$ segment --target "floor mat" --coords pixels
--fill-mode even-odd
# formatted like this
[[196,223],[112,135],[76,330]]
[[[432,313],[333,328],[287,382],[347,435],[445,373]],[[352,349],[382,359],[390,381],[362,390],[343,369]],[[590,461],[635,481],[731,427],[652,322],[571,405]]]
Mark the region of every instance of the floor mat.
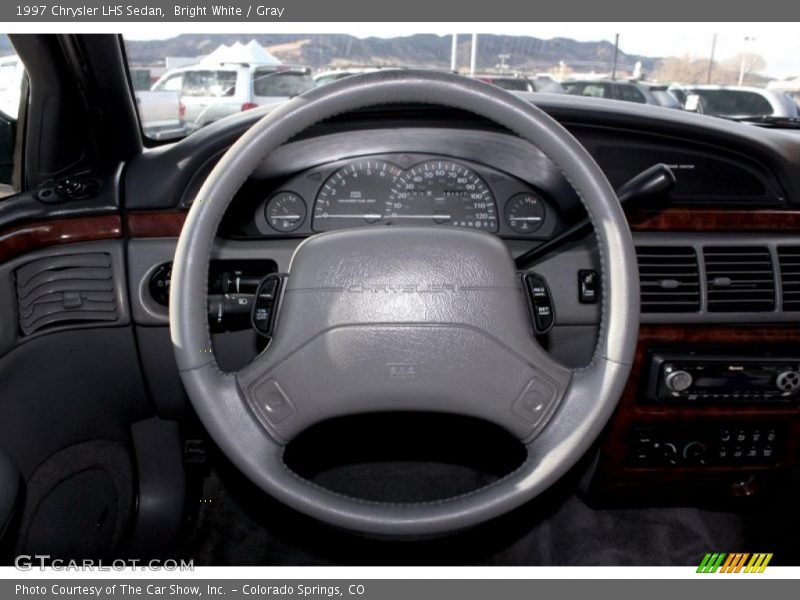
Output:
[[593,509],[573,493],[574,484],[568,480],[522,508],[482,526],[458,534],[425,540],[403,541],[368,538],[331,528],[286,508],[258,490],[231,466],[213,471],[205,486],[205,494],[192,532],[179,554],[195,560],[197,565],[579,565],[697,565],[706,551],[774,551],[783,564],[796,564],[798,556],[786,528],[797,531],[797,519],[786,521],[772,511],[746,515],[687,507],[665,507],[610,509]]

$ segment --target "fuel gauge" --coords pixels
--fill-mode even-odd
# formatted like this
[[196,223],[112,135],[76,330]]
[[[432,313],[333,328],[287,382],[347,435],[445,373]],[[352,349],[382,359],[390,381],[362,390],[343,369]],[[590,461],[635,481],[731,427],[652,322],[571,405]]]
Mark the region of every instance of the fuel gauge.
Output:
[[305,202],[298,194],[291,192],[279,192],[270,198],[265,207],[265,216],[268,223],[275,230],[281,232],[292,232],[299,228],[305,220],[307,212]]
[[514,232],[521,234],[529,234],[535,232],[543,225],[545,217],[545,206],[543,201],[536,193],[519,193],[512,196],[507,202],[505,208],[505,218],[508,225]]

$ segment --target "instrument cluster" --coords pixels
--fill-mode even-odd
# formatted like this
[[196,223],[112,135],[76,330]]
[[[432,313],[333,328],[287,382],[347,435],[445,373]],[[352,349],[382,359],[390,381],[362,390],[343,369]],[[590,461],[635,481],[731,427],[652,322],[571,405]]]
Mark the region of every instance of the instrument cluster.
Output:
[[546,240],[557,229],[559,219],[551,201],[542,191],[519,179],[490,167],[455,158],[411,153],[398,153],[347,159],[312,169],[290,178],[258,199],[255,226],[262,236],[285,235],[300,236],[346,228],[420,225],[469,228],[509,237]]

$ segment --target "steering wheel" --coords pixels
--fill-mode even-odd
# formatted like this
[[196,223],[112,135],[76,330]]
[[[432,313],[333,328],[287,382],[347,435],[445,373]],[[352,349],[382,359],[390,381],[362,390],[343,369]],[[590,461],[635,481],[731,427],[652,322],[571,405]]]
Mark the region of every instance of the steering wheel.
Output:
[[[298,510],[333,525],[373,534],[420,535],[446,532],[474,525],[504,513],[537,496],[562,476],[587,450],[609,418],[627,381],[638,333],[639,301],[637,265],[630,231],[618,201],[605,176],[585,149],[559,124],[531,103],[490,85],[454,75],[409,71],[386,71],[351,77],[304,93],[261,119],[228,150],[207,178],[189,212],[174,257],[170,303],[171,336],[182,380],[196,412],[222,451],[261,489]],[[538,147],[564,173],[581,198],[594,225],[601,265],[602,305],[597,345],[589,366],[572,370],[551,359],[533,337],[524,291],[509,251],[500,238],[484,232],[444,227],[383,227],[342,230],[311,236],[297,247],[291,262],[271,343],[251,363],[236,373],[222,373],[216,362],[207,321],[207,275],[216,230],[234,194],[268,154],[308,127],[342,113],[383,104],[425,103],[469,111],[497,123]],[[383,411],[428,411],[477,417],[501,426],[525,445],[527,456],[518,469],[487,486],[456,497],[421,503],[382,503],[345,496],[323,488],[291,471],[283,461],[284,446],[307,427],[333,417]]]

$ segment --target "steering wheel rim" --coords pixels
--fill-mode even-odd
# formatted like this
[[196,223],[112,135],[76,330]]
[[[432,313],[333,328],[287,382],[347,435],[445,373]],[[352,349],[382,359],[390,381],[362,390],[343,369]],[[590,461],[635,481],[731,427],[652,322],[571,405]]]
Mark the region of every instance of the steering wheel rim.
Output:
[[[638,335],[639,305],[638,273],[633,243],[624,214],[607,179],[587,151],[557,122],[527,101],[492,86],[453,75],[411,71],[385,71],[347,78],[301,95],[262,118],[229,149],[209,175],[192,206],[179,239],[173,265],[170,298],[170,328],[179,371],[195,410],[220,448],[259,487],[290,506],[330,524],[369,533],[395,535],[421,535],[447,532],[483,522],[517,507],[547,489],[582,456],[607,422],[627,381]],[[529,341],[519,335],[521,295],[509,292],[510,255],[498,237],[453,229],[440,237],[451,255],[465,253],[483,275],[481,291],[502,304],[513,317],[511,325],[496,320],[465,326],[457,314],[446,329],[459,344],[489,344],[493,336],[502,338],[491,348],[510,347],[509,355],[523,354],[521,365],[502,373],[508,377],[523,373],[508,392],[509,399],[488,410],[476,396],[459,405],[440,391],[432,395],[433,403],[499,422],[525,443],[529,456],[517,470],[491,485],[460,496],[434,502],[398,504],[371,502],[334,493],[298,476],[284,464],[281,453],[286,442],[316,419],[309,417],[323,405],[306,405],[296,370],[285,368],[317,355],[323,363],[329,354],[309,352],[281,351],[281,331],[288,340],[301,325],[300,308],[282,308],[276,336],[267,351],[237,374],[223,373],[216,364],[206,314],[208,268],[216,230],[235,193],[266,155],[312,125],[339,114],[379,105],[410,103],[432,104],[473,112],[505,127],[537,147],[560,169],[579,195],[594,225],[600,259],[600,274],[603,292],[597,345],[590,365],[570,372],[549,357],[526,331]],[[325,262],[337,249],[353,247],[354,235],[370,248],[419,242],[429,255],[441,247],[426,240],[426,228],[400,228],[379,241],[365,229],[339,235],[323,234],[307,239],[297,250],[290,269],[290,284],[310,279],[319,293],[314,278],[324,278],[331,264]],[[336,302],[341,314],[326,314],[313,338],[329,346],[334,341],[353,349],[366,342],[354,319],[340,324],[343,302]],[[259,408],[261,390],[288,403],[295,426],[289,427]],[[326,417],[364,411],[364,398],[353,403],[342,393],[345,409],[329,402]],[[547,400],[537,406],[542,416],[533,426],[515,407],[543,397]],[[434,339],[414,324],[401,337],[425,344]],[[388,323],[368,319],[369,332],[380,340]],[[458,304],[470,286],[460,281],[449,301]],[[375,298],[354,301],[360,308],[359,318],[373,309]],[[377,261],[371,274],[385,273],[397,263]],[[303,303],[296,292],[288,307]],[[441,277],[444,270],[423,273]]]

